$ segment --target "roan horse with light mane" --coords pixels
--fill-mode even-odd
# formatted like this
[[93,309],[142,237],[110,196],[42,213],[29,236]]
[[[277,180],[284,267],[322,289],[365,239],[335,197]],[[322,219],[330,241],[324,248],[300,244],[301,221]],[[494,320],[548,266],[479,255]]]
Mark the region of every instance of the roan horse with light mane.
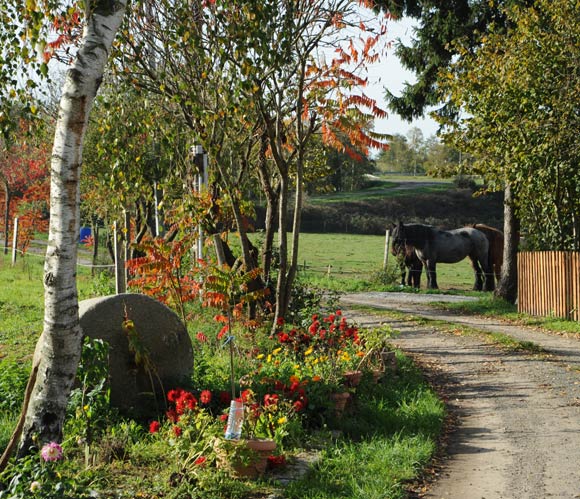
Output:
[[418,257],[426,268],[427,280],[427,288],[432,289],[438,289],[436,274],[436,263],[456,263],[467,257],[470,258],[475,275],[474,290],[492,291],[494,287],[494,279],[489,259],[489,245],[487,237],[480,231],[470,227],[466,227],[449,231],[439,229],[432,226],[421,224],[404,224],[400,221],[392,230],[392,254],[399,254],[407,246],[413,247]]

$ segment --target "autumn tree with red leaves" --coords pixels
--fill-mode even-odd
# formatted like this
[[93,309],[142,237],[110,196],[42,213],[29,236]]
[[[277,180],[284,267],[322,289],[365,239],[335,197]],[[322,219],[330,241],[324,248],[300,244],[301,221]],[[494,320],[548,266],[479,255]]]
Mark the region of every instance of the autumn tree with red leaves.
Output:
[[[371,2],[348,0],[313,2],[309,0],[269,0],[257,3],[249,0],[219,0],[197,3],[150,0],[140,5],[127,29],[119,60],[119,76],[126,75],[138,88],[163,95],[181,111],[184,123],[191,131],[192,143],[201,143],[208,152],[213,182],[234,213],[246,271],[253,267],[241,208],[246,201],[245,193],[250,177],[258,175],[268,208],[265,244],[262,248],[264,275],[269,278],[275,226],[277,222],[280,265],[277,270],[276,315],[282,318],[286,312],[296,271],[305,174],[310,168],[307,153],[315,137],[321,137],[325,144],[352,155],[367,154],[370,148],[385,148],[384,137],[372,132],[372,120],[386,115],[363,91],[366,84],[365,69],[379,59],[385,47],[386,18],[380,19],[370,10]],[[293,223],[288,226],[288,215],[293,211]],[[290,230],[292,234],[290,249],[287,234]],[[295,206],[289,205],[293,193]]]
[[32,123],[22,118],[10,135],[10,142],[3,140],[2,145],[2,153],[0,157],[0,200],[4,207],[3,213],[4,221],[4,254],[8,252],[11,228],[11,222],[15,216],[19,216],[19,246],[21,251],[25,251],[35,230],[46,230],[48,225],[47,215],[48,211],[49,189],[49,179],[50,175],[48,166],[49,154],[49,143],[43,139],[41,129],[31,130]]

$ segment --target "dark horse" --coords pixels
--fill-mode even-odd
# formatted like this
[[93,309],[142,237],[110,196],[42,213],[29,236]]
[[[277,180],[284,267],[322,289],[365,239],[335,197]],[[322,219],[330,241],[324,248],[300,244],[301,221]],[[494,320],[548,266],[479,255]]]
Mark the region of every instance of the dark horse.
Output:
[[484,233],[488,239],[489,245],[489,253],[490,265],[498,283],[501,277],[501,270],[503,263],[503,258],[504,236],[503,232],[495,228],[482,224],[468,225]]
[[416,254],[414,247],[407,245],[401,247],[397,247],[393,244],[391,251],[392,254],[398,258],[400,264],[401,274],[401,285],[413,286],[415,288],[420,288],[420,283],[423,266],[423,264]]
[[437,289],[436,270],[436,263],[457,263],[466,257],[470,258],[475,275],[474,290],[492,291],[494,287],[494,281],[488,257],[489,245],[487,237],[479,230],[469,227],[447,231],[423,224],[411,224],[405,225],[400,221],[392,230],[393,249],[408,246],[413,247],[418,257],[426,268],[427,278],[427,287],[431,289]]

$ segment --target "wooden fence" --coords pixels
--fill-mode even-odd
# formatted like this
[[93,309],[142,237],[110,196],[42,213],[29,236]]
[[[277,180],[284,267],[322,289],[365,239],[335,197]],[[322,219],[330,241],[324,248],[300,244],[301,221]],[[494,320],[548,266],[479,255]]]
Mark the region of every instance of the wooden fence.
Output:
[[580,252],[553,251],[543,252],[522,252],[518,254],[518,311],[524,313],[537,316],[555,316],[577,321],[580,320]]

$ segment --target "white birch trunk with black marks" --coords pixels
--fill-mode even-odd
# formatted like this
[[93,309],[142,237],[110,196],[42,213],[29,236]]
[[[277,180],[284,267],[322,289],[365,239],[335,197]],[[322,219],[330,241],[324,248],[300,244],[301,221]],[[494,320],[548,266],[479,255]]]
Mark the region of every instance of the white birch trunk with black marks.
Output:
[[81,170],[83,141],[90,111],[103,76],[110,49],[125,13],[126,1],[98,0],[89,3],[90,13],[76,59],[67,74],[63,88],[54,140],[51,164],[50,223],[44,274],[45,300],[44,329],[36,347],[34,363],[38,365],[38,373],[27,411],[19,451],[20,455],[26,454],[32,446],[62,439],[62,432],[68,399],[74,380],[81,352],[82,340],[78,314],[78,298],[76,284],[77,244],[79,234],[80,203],[79,182]]

